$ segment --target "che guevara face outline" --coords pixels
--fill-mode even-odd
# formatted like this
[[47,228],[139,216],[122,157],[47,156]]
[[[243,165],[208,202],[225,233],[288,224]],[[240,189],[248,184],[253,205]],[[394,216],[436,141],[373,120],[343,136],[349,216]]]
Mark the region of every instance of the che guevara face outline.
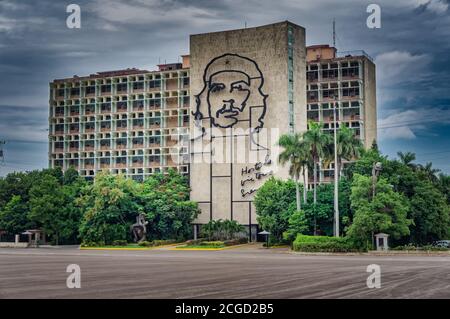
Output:
[[217,127],[226,128],[232,127],[237,123],[241,113],[245,110],[249,98],[251,93],[251,79],[245,72],[239,71],[220,71],[210,75],[207,96],[208,112],[213,125]]
[[[209,118],[212,126],[223,128],[228,128],[232,127],[240,120],[249,120],[250,108],[248,101],[253,94],[257,94],[260,98],[260,103],[257,105],[259,113],[256,117],[257,123],[256,127],[251,128],[256,132],[265,125],[263,120],[266,112],[266,100],[268,96],[261,91],[264,84],[264,79],[263,75],[255,61],[245,57],[235,54],[227,53],[211,60],[204,70],[203,81],[204,86],[201,92],[195,96],[196,100],[196,109],[193,113],[194,119],[198,121],[205,118]],[[226,64],[243,66],[227,69],[225,66],[222,70],[220,67]],[[202,112],[201,108],[207,106],[207,111]],[[219,69],[213,73],[210,72],[217,68]]]

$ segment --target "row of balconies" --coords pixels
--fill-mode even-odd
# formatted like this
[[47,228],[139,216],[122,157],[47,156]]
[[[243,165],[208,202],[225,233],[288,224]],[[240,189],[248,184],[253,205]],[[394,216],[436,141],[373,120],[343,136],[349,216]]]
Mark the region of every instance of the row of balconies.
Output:
[[56,100],[61,100],[69,98],[95,97],[100,96],[108,96],[120,94],[127,94],[162,91],[169,91],[189,88],[189,77],[182,78],[163,80],[152,80],[135,82],[125,83],[104,84],[84,87],[71,88],[63,89],[65,88],[54,89],[54,95]]
[[189,108],[190,106],[189,101],[178,101],[178,97],[171,97],[166,99],[166,103],[147,103],[143,102],[136,103],[136,101],[130,102],[129,104],[125,101],[114,102],[116,103],[115,107],[109,102],[93,105],[90,107],[81,107],[81,113],[79,107],[69,106],[65,107],[63,106],[55,107],[54,112],[53,111],[54,117],[76,116],[83,115],[108,114],[113,113],[124,113],[144,111],[159,110],[170,109]]

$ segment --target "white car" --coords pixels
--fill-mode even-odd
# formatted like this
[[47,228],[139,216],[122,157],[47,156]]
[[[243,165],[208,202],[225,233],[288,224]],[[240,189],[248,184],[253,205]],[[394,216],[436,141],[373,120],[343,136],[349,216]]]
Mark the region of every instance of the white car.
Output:
[[450,248],[450,240],[440,240],[435,242],[434,241],[433,246],[434,246],[446,248]]

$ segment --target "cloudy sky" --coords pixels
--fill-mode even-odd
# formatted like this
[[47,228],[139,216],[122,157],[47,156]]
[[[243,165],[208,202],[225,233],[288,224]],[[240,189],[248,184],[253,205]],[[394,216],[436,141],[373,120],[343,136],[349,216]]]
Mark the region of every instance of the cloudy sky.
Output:
[[[134,67],[152,70],[158,62],[179,62],[179,55],[188,53],[189,34],[240,28],[245,26],[254,26],[289,20],[306,28],[307,45],[330,43],[332,39],[332,19],[337,19],[337,46],[340,51],[363,49],[374,58],[377,66],[377,82],[379,141],[380,149],[391,157],[395,157],[397,151],[415,151],[420,162],[432,161],[437,168],[450,174],[450,0],[398,0],[394,1],[330,0],[117,0],[74,0],[70,1],[52,0],[0,0],[0,139],[7,140],[4,163],[0,165],[0,176],[15,170],[29,170],[47,167],[47,147],[48,83],[53,79],[123,68]],[[66,6],[76,2],[81,8],[81,29],[67,29],[66,24]],[[381,6],[381,29],[370,29],[366,27],[367,7],[372,2]]]

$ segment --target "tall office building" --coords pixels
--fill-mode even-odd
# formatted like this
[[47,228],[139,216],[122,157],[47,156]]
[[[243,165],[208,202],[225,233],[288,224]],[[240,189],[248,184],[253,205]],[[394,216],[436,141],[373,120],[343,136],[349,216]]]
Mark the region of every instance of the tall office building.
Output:
[[[336,117],[337,127],[344,125],[354,130],[366,148],[370,147],[377,137],[376,87],[375,65],[370,57],[363,51],[344,52],[337,54],[336,49],[327,45],[317,45],[307,47],[307,121],[322,122],[326,132],[333,134],[335,122],[333,110],[335,105],[337,112]],[[332,181],[334,174],[334,162],[326,166],[321,166],[319,181],[326,182]]]

